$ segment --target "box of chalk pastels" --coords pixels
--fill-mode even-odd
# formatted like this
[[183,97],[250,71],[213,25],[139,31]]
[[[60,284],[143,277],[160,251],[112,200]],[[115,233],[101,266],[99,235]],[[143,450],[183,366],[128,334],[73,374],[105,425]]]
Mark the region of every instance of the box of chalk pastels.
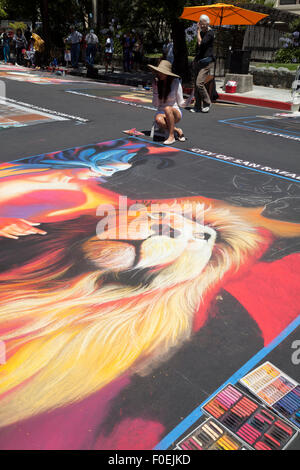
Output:
[[265,362],[265,363],[256,368],[240,380],[240,383],[261,400],[274,409],[279,414],[290,421],[300,429],[300,385],[294,380],[270,362]]
[[231,384],[228,384],[220,391],[207,403],[202,408],[203,412],[215,419],[216,422],[225,428],[237,438],[242,441],[251,448],[257,450],[283,450],[289,445],[296,436],[298,432],[296,428],[284,419],[265,407]]
[[209,418],[194,430],[190,434],[177,444],[175,449],[188,451],[193,450],[241,450],[246,447],[238,438],[234,436],[214,419]]

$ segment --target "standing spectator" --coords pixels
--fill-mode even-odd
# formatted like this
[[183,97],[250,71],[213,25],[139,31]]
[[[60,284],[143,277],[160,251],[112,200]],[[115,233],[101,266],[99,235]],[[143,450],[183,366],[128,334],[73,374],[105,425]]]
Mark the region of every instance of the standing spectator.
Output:
[[133,57],[134,67],[136,71],[140,71],[141,69],[142,64],[143,60],[143,44],[142,40],[140,36],[137,36],[137,38],[133,46]]
[[86,38],[86,34],[83,34],[81,43],[80,44],[80,48],[81,58],[82,62],[86,64],[87,60],[87,47]]
[[34,39],[35,58],[35,65],[38,69],[39,68],[42,66],[43,59],[42,61],[44,51],[45,49],[45,43],[43,39],[35,32],[33,32],[32,35],[33,41]]
[[32,35],[30,28],[30,26],[28,25],[26,30],[24,34],[25,38],[27,42],[27,44],[29,44],[31,39]]
[[112,64],[112,60],[114,51],[114,44],[112,36],[112,33],[109,32],[107,36],[106,42],[105,45],[105,73],[107,73],[109,65],[111,68],[111,73],[115,72],[114,71],[114,68]]
[[198,23],[197,24],[197,38],[196,55],[194,61],[195,87],[195,106],[189,111],[194,112],[201,112],[205,113],[209,112],[211,104],[211,100],[205,86],[205,80],[210,71],[210,63],[214,61],[213,52],[214,34],[211,28],[209,27],[210,21],[209,17],[205,15],[201,15]]
[[13,41],[15,42],[16,48],[16,56],[17,64],[19,65],[23,65],[23,56],[26,50],[27,44],[26,38],[23,34],[22,29],[18,28],[14,37]]
[[86,61],[90,66],[94,65],[96,53],[97,51],[97,45],[99,44],[99,40],[93,29],[91,29],[89,33],[86,35],[85,39],[87,46],[86,57]]
[[127,33],[125,33],[122,44],[123,48],[123,68],[124,72],[131,72],[131,71],[132,48],[133,44],[132,45],[132,40],[131,36]]
[[129,56],[130,72],[132,71],[133,67],[134,58],[134,54],[133,50],[136,40],[136,39],[133,33],[131,32],[129,35]]
[[82,39],[82,35],[80,32],[76,31],[74,26],[70,26],[70,34],[65,40],[65,42],[70,42],[71,44],[71,59],[72,67],[74,68],[78,68],[78,66],[80,55],[80,46]]
[[164,44],[163,49],[164,58],[172,64],[173,64],[174,60],[174,46],[173,42],[171,38],[170,37],[168,43]]
[[6,32],[4,32],[2,36],[3,51],[4,61],[5,63],[9,63],[10,61],[10,39]]
[[31,37],[29,41],[28,47],[24,56],[24,60],[25,60],[28,67],[32,66],[35,67],[35,58],[36,50],[35,52],[34,42],[35,42],[33,37]]
[[70,50],[66,48],[64,54],[64,59],[66,63],[66,66],[69,67],[69,63],[71,60],[71,52]]

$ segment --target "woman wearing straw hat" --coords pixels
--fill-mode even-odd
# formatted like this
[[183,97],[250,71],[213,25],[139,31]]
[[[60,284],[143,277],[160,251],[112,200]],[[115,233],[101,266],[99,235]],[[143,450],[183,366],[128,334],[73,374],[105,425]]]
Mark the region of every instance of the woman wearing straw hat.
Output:
[[174,126],[182,119],[182,114],[180,108],[184,106],[185,102],[183,96],[182,86],[178,75],[174,74],[172,71],[172,64],[166,60],[162,60],[158,66],[147,65],[155,72],[155,77],[153,83],[153,105],[157,107],[157,111],[155,116],[155,120],[158,126],[163,129],[168,131],[169,134],[167,140],[166,139],[163,144],[170,145],[175,142],[175,132],[177,135],[179,141],[185,141],[185,138],[182,129]]

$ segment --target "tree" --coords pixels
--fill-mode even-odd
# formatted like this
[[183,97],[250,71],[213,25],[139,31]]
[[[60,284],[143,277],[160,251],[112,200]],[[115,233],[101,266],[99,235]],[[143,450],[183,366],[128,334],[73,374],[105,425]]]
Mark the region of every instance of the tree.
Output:
[[45,42],[45,49],[44,53],[45,55],[45,59],[47,62],[50,55],[50,47],[51,41],[50,26],[49,9],[48,0],[41,0],[40,2],[40,6],[41,16],[42,22],[43,38]]
[[5,18],[7,15],[4,8],[4,4],[3,0],[0,0],[0,19],[3,18]]
[[148,0],[131,0],[130,2],[123,0],[115,0],[110,2],[110,11],[111,15],[117,17],[122,24],[123,28],[142,30],[144,35],[150,36],[153,43],[161,44],[167,40],[170,33],[174,43],[174,67],[177,73],[185,79],[189,79],[188,52],[185,37],[185,29],[189,23],[179,18],[185,6],[202,3],[198,1],[176,0],[157,0],[153,3]]

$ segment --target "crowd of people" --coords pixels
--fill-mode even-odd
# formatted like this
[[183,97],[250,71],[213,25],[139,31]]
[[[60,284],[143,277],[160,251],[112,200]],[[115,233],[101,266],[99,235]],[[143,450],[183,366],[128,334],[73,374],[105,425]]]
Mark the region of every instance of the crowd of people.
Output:
[[[87,34],[83,34],[75,28],[76,27],[71,25],[69,35],[64,39],[65,51],[63,58],[67,67],[69,64],[75,69],[79,67],[79,62],[82,61],[88,66],[93,66],[98,52],[100,62],[104,63],[106,72],[114,72],[113,57],[115,51],[113,35],[110,31],[100,39],[92,28]],[[25,65],[40,66],[42,55],[45,49],[45,42],[28,26],[24,32],[19,27],[14,34],[11,32],[4,32],[0,37],[1,52],[0,57],[5,63],[9,63],[13,57],[11,53],[13,49],[14,62],[20,65]],[[138,71],[141,70],[144,59],[143,41],[141,36],[126,32],[120,40],[123,53],[123,66],[124,72]],[[61,62],[61,57],[51,57],[51,61]]]
[[[103,57],[103,61],[105,68],[105,72],[108,72],[110,67],[110,72],[114,72],[113,61],[113,56],[115,51],[113,35],[109,30],[104,39],[104,43],[101,44],[99,37],[95,33],[94,29],[91,29],[85,36],[73,27],[71,27],[69,36],[64,40],[65,44],[71,47],[70,55],[71,54],[70,60],[73,68],[78,68],[79,65],[80,53],[89,67],[94,65],[97,52]],[[126,32],[120,40],[123,54],[123,68],[124,72],[140,71],[144,60],[144,54],[143,41],[141,35],[135,35],[131,32]]]
[[15,34],[10,34],[5,32],[0,36],[4,63],[11,63],[11,50],[14,49],[15,61],[19,66],[25,65],[32,66],[37,68],[41,68],[42,57],[44,50],[44,41],[37,33],[28,26],[24,33],[20,27],[16,30]]

